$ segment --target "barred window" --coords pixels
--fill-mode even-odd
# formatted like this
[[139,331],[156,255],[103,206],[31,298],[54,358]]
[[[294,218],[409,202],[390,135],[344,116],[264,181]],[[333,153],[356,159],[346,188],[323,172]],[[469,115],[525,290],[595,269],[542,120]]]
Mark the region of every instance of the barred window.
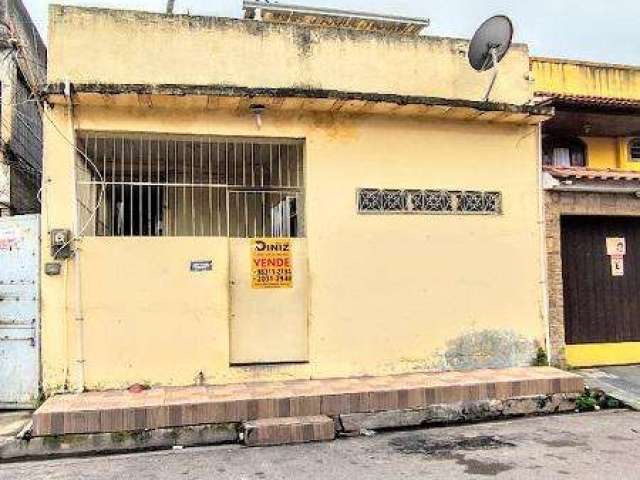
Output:
[[79,132],[78,147],[86,156],[77,155],[78,199],[81,225],[86,226],[83,234],[99,236],[226,236],[246,238],[259,237],[304,237],[303,144],[301,140],[149,135],[128,135],[88,132]]
[[502,213],[502,196],[500,192],[434,190],[411,190],[366,188],[358,190],[358,213],[417,214],[468,214],[497,215]]

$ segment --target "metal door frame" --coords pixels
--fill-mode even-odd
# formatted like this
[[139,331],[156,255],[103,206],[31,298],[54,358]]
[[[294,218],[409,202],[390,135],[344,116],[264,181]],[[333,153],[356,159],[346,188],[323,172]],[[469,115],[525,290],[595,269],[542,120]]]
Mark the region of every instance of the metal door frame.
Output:
[[[302,235],[293,238],[303,238],[307,241],[306,190],[306,177],[307,173],[306,156],[306,142],[301,139],[285,139],[265,137],[255,140],[256,144],[271,144],[275,143],[290,144],[299,144],[301,149],[296,164],[296,179],[300,183],[296,186],[269,186],[259,185],[243,186],[227,184],[226,191],[227,250],[228,292],[228,308],[227,315],[228,321],[229,365],[233,367],[293,364],[307,364],[309,360],[310,338],[309,323],[310,319],[309,262],[308,251],[305,259],[306,271],[307,290],[304,300],[306,307],[306,314],[304,319],[306,331],[306,336],[304,340],[306,345],[306,359],[299,361],[256,363],[231,363],[231,354],[233,330],[231,327],[233,310],[233,285],[231,276],[232,266],[231,241],[235,238],[290,238],[282,236],[275,236],[271,234],[260,236],[250,236],[248,221],[245,226],[246,236],[242,237],[231,234],[241,231],[237,228],[232,230],[231,219],[231,196],[240,194],[244,194],[246,211],[246,196],[251,194],[255,195],[278,194],[284,198],[293,197],[298,199],[297,209],[298,221],[298,227],[302,229]],[[262,228],[262,233],[265,234],[265,217],[263,217]],[[226,175],[227,182],[229,182],[229,173],[227,170]],[[257,234],[257,226],[254,226],[254,234]],[[302,216],[302,224],[300,224],[300,216]],[[227,160],[226,165],[228,170],[229,164]]]

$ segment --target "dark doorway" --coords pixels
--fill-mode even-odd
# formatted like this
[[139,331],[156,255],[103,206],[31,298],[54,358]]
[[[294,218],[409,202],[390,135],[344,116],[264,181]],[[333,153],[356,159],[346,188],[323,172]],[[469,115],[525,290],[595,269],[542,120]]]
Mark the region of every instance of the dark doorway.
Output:
[[[561,220],[561,228],[565,331],[566,343],[570,345],[596,343],[640,342],[640,218],[627,217],[563,216]],[[612,272],[611,257],[607,254],[607,238],[623,238],[626,243],[626,254],[624,258],[624,275],[615,277]]]

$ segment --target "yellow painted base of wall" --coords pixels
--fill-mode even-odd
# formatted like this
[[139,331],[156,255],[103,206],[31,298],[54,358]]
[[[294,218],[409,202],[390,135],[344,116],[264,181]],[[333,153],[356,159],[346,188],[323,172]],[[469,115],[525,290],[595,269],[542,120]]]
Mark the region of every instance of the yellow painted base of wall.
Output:
[[622,365],[640,363],[640,342],[629,342],[627,343],[590,344],[578,345],[571,345],[566,347],[566,359],[568,364],[574,367],[583,367],[613,365]]

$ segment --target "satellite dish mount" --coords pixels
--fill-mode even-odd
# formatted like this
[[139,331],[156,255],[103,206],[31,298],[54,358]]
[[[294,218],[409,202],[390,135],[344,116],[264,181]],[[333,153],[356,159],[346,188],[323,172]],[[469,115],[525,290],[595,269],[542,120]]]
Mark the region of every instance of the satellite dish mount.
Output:
[[510,19],[503,15],[498,15],[490,18],[483,23],[475,33],[471,41],[468,54],[469,63],[475,70],[481,72],[493,70],[493,74],[488,88],[483,100],[488,101],[496,82],[499,71],[499,64],[511,47],[513,35],[513,25]]

